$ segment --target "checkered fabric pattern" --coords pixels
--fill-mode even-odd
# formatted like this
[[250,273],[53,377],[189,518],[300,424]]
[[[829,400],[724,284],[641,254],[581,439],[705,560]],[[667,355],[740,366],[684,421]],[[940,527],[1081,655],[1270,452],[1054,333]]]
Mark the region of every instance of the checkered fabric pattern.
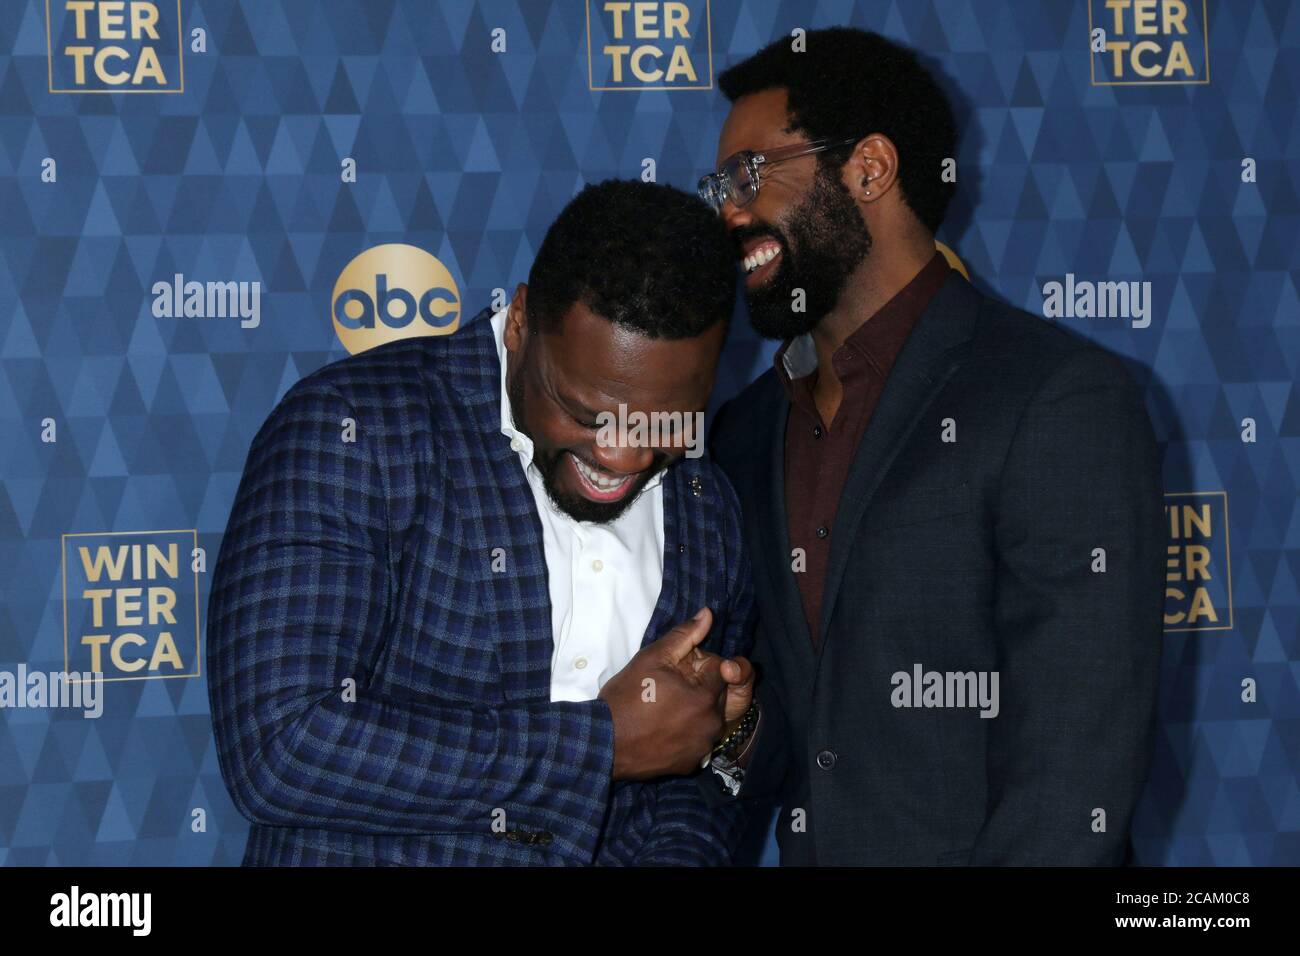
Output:
[[[325,366],[294,384],[276,406],[252,442],[218,560],[208,610],[210,700],[222,776],[239,811],[252,822],[245,864],[445,865],[468,864],[725,864],[739,836],[744,808],[708,805],[695,778],[613,782],[613,722],[604,701],[550,702],[551,617],[540,522],[519,461],[499,432],[499,365],[486,309],[454,336],[404,339]],[[708,457],[676,463],[664,478],[665,571],[661,594],[644,639],[650,641],[707,604],[716,616],[705,648],[727,655],[748,651],[752,598],[735,493]]]

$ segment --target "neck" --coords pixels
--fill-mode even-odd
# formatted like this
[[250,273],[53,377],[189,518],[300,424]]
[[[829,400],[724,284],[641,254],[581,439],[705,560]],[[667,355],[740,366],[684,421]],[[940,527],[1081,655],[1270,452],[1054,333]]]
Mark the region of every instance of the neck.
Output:
[[936,251],[933,240],[927,237],[923,241],[897,242],[890,253],[878,252],[873,248],[850,276],[834,308],[822,318],[811,332],[818,359],[819,381],[834,377],[831,359],[836,350],[856,331],[904,288],[928,263]]
[[890,252],[872,250],[849,278],[834,308],[822,318],[811,333],[817,357],[816,378],[813,385],[813,396],[825,423],[834,420],[842,395],[842,386],[833,368],[832,357],[845,340],[873,316],[908,284],[930,260],[935,252],[934,240],[929,235],[900,237],[890,244]]

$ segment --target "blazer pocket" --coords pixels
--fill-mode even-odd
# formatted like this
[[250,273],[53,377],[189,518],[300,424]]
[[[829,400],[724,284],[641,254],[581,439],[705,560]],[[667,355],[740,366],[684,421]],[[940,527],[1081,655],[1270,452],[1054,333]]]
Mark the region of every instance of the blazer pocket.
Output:
[[947,518],[970,511],[974,506],[974,496],[968,481],[949,489],[926,490],[922,492],[908,493],[898,498],[874,501],[869,507],[865,527],[869,529],[878,529],[898,527]]

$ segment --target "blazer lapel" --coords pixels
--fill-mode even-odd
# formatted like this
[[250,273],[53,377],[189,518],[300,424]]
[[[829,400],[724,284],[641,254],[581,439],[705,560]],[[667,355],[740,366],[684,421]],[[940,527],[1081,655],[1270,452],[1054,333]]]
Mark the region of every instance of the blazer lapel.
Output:
[[980,295],[954,271],[925,309],[893,366],[878,404],[860,440],[836,513],[819,623],[819,658],[827,643],[828,628],[858,526],[880,482],[916,422],[955,369],[978,318]]
[[477,495],[475,514],[487,549],[483,560],[490,560],[492,549],[499,547],[506,551],[507,573],[487,574],[485,611],[497,646],[505,699],[512,701],[549,700],[553,645],[552,612],[541,522],[519,458],[500,431],[500,363],[490,322],[491,309],[485,309],[449,340],[448,347],[455,346],[443,371],[463,399],[462,407],[469,416],[465,429],[470,451],[464,458],[471,468],[487,468],[487,475],[464,480],[466,491]]
[[765,436],[766,446],[760,448],[754,464],[754,500],[758,502],[758,553],[752,556],[751,565],[755,574],[766,572],[769,578],[765,586],[755,580],[755,598],[759,603],[775,602],[779,627],[765,628],[769,639],[782,641],[799,670],[800,684],[812,677],[813,649],[804,610],[791,565],[791,547],[787,522],[785,470],[785,436],[790,406],[787,397],[778,384],[774,384],[768,406],[753,410],[761,419],[770,423]]
[[[683,538],[695,537],[691,533],[692,529],[699,531],[700,521],[692,522],[685,510],[689,506],[680,490],[680,472],[687,465],[680,463],[662,476],[664,549],[662,559],[662,580],[660,593],[641,643],[642,648],[658,638],[670,627],[681,622],[673,619],[678,609],[678,583],[682,563],[690,560],[695,553],[695,541],[685,542]],[[683,544],[686,552],[680,551]]]

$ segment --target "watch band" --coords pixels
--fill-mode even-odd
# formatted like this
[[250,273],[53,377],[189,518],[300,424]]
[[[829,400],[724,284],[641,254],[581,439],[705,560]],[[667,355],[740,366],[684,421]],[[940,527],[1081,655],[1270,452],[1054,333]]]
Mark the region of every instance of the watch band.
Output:
[[[719,778],[722,788],[733,797],[738,796],[743,785],[746,770],[737,763],[748,751],[756,735],[757,728],[761,722],[761,709],[755,699],[747,712],[741,725],[721,743],[715,747],[712,757],[708,764],[712,772]],[[746,723],[752,715],[752,720],[746,728]],[[737,735],[744,728],[743,736]]]

